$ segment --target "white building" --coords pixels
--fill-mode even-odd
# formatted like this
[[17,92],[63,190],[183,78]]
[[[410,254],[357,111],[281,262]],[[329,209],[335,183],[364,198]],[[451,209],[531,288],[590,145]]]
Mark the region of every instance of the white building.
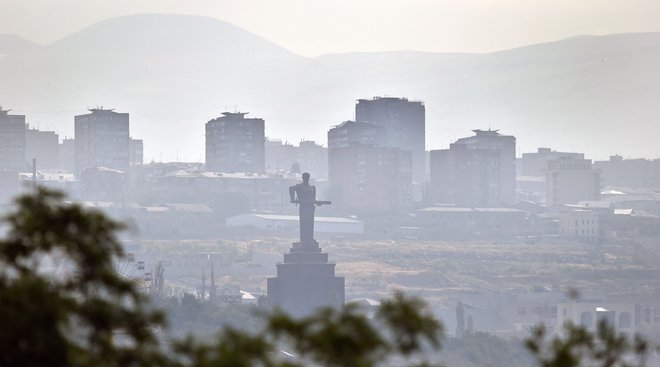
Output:
[[[295,215],[261,214],[241,214],[236,216],[228,218],[225,223],[229,227],[236,227],[247,226],[265,230],[280,230],[284,231],[291,230],[297,230],[299,227],[299,217]],[[314,228],[315,232],[326,233],[361,234],[364,230],[364,223],[355,219],[336,217],[315,217],[315,223]]]
[[551,206],[561,204],[573,204],[583,200],[592,201],[599,200],[600,196],[600,171],[593,169],[591,160],[585,159],[565,158],[561,158],[556,160],[548,162],[548,169],[546,173],[546,205]]
[[578,239],[594,242],[601,238],[601,223],[600,214],[596,211],[585,209],[575,209],[570,211],[560,213],[559,218],[559,235],[563,237],[577,238]]
[[595,331],[599,323],[604,320],[618,332],[627,334],[630,336],[634,335],[636,331],[636,308],[635,304],[602,302],[599,300],[583,300],[561,303],[557,304],[557,330],[559,335],[563,334],[565,324],[571,322],[575,325],[584,327],[590,331]]

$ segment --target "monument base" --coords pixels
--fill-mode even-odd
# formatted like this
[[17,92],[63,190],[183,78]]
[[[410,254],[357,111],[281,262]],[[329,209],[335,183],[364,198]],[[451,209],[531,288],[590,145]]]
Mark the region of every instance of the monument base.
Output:
[[309,315],[315,310],[321,307],[342,307],[345,300],[345,292],[344,277],[335,277],[335,263],[328,263],[328,254],[323,252],[316,241],[310,241],[305,243],[295,242],[289,252],[284,254],[284,261],[277,264],[277,277],[267,279],[267,291],[269,302],[276,307],[280,307],[291,315],[297,317]]

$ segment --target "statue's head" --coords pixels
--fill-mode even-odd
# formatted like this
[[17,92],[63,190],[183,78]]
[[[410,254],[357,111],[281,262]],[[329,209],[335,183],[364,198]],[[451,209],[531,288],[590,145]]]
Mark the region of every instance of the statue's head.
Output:
[[309,184],[310,174],[307,172],[306,172],[302,174],[302,178],[304,183],[307,184]]

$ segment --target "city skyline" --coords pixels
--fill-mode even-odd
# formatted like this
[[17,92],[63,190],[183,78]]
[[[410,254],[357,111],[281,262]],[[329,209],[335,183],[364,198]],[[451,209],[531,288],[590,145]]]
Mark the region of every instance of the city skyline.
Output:
[[[7,86],[0,91],[0,103],[29,118],[30,125],[54,129],[63,137],[74,136],[70,118],[88,106],[104,105],[131,112],[136,136],[149,137],[145,150],[146,161],[203,161],[205,155],[198,142],[205,135],[200,121],[207,121],[226,111],[248,111],[268,119],[265,136],[291,142],[310,140],[326,145],[326,129],[354,117],[352,102],[375,96],[397,96],[427,103],[426,150],[442,149],[474,129],[497,129],[519,136],[518,155],[546,146],[565,151],[581,150],[594,159],[605,159],[614,153],[630,158],[658,158],[660,154],[652,139],[660,109],[654,101],[660,98],[653,61],[660,58],[654,47],[660,37],[660,33],[631,34],[573,38],[488,54],[453,54],[406,52],[372,52],[303,57],[276,43],[216,18],[160,14],[119,17],[102,21],[52,45],[40,46],[5,36],[0,39],[0,76]],[[569,128],[574,134],[562,134]]]
[[[49,127],[40,127],[38,122],[30,119],[30,115],[24,111],[11,109],[0,104],[0,109],[7,108],[2,112],[25,117],[25,126],[31,131],[54,133],[58,136],[61,145],[63,141],[74,139],[76,134],[64,134],[61,129]],[[616,157],[621,157],[627,159],[642,159],[651,160],[660,159],[660,154],[656,156],[631,156],[614,149],[608,154],[601,156],[590,155],[587,150],[578,147],[574,150],[580,151],[588,160],[601,161]],[[179,159],[179,154],[177,149],[175,152],[170,151],[164,158],[162,154],[158,157],[144,155],[144,162],[167,163],[183,162],[196,163],[206,163],[203,151],[199,159]],[[295,140],[288,140],[278,136],[272,136],[264,135],[264,142],[272,142],[286,144],[297,147],[302,143],[314,143],[324,148],[328,148],[328,140],[320,141],[301,135]],[[75,117],[95,110],[106,111],[120,111],[124,114],[131,114],[131,112],[116,108],[107,108],[100,105],[96,107],[89,107],[79,110],[63,111],[71,114],[72,128],[75,124]],[[545,144],[526,150],[516,149],[515,158],[521,158],[526,154],[535,153],[537,149],[556,149],[552,144]],[[225,115],[247,115],[251,113],[236,110],[220,112],[217,116],[198,123],[203,126]],[[434,150],[443,149],[449,149],[455,140],[463,135],[458,134],[451,137],[443,137],[448,143],[445,147],[431,148],[426,147],[425,151],[428,153]],[[477,124],[472,128],[466,127],[464,131],[475,131],[480,130],[498,132],[502,130],[489,124],[486,129]],[[328,123],[326,133],[347,123],[368,122],[360,120],[355,121],[347,120],[339,123]],[[396,97],[386,96],[385,99],[399,99],[408,100],[405,96]],[[149,144],[149,135],[140,137],[140,141],[144,140]],[[518,136],[515,131],[505,131],[506,134]],[[371,96],[375,99],[382,98],[381,96]],[[365,99],[357,97],[356,102]],[[268,118],[263,115],[258,118]],[[423,103],[425,101],[414,101]]]

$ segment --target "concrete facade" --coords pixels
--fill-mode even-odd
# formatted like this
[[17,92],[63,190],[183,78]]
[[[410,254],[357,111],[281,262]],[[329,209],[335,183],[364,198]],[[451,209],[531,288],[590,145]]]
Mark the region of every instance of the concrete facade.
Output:
[[411,152],[395,148],[374,146],[361,144],[354,144],[344,148],[329,148],[329,179],[332,195],[331,199],[346,209],[359,212],[384,213],[405,213],[410,211],[412,207],[412,159]]
[[334,127],[328,131],[328,149],[342,148],[346,148],[357,143],[358,144],[377,146],[386,146],[386,139],[385,128],[381,126],[365,122],[345,121]]
[[506,207],[515,204],[515,137],[502,135],[495,131],[474,130],[476,136],[460,139],[450,145],[450,149],[430,151],[430,168],[431,180],[429,189],[431,200],[435,203],[450,203],[458,206],[487,207]]
[[593,242],[598,241],[601,237],[602,232],[601,223],[601,215],[596,211],[581,209],[572,210],[560,213],[559,218],[559,235],[563,237],[572,238]]
[[143,150],[144,152],[143,140],[130,138],[129,143],[129,165],[142,165],[144,162],[144,155]]
[[643,159],[624,159],[622,156],[616,155],[610,157],[608,161],[598,161],[594,162],[593,167],[601,172],[602,187],[607,187],[630,188],[632,189],[643,188],[657,189],[660,188],[660,159],[653,160]]
[[242,198],[249,203],[249,209],[258,210],[281,212],[290,205],[288,197],[282,193],[292,184],[296,182],[299,176],[293,175],[215,172],[200,171],[196,168],[188,168],[175,164],[148,164],[140,166],[135,166],[133,172],[135,178],[133,191],[138,195],[152,195],[163,200],[183,202],[203,202],[222,197],[226,193]]
[[32,166],[32,160],[36,158],[37,169],[41,170],[46,169],[59,169],[59,136],[53,131],[42,131],[34,129],[26,129],[25,162],[26,169],[30,169]]
[[26,124],[24,115],[15,115],[9,114],[10,110],[3,110],[0,106],[0,172],[19,172],[25,169]]
[[301,141],[296,150],[296,161],[299,165],[301,172],[309,172],[311,176],[318,180],[321,179],[327,179],[328,175],[328,149],[322,146],[313,141]]
[[297,147],[287,142],[283,142],[280,140],[273,140],[267,139],[265,142],[265,167],[267,171],[290,171],[293,165],[297,160]]
[[405,98],[381,97],[375,97],[371,99],[358,99],[355,109],[355,118],[359,123],[366,122],[385,128],[385,146],[411,151],[412,157],[412,176],[414,181],[422,185],[426,183],[425,166],[425,107],[422,101],[410,101]]
[[58,164],[58,168],[68,172],[75,172],[75,139],[69,138],[64,138],[58,147],[58,156],[59,160]]
[[594,201],[599,200],[601,187],[600,182],[600,172],[592,168],[591,160],[584,159],[562,158],[557,160],[548,162],[548,169],[546,173],[546,205],[551,206],[561,204],[572,204],[582,201]]
[[90,109],[90,114],[75,116],[75,171],[79,176],[86,169],[97,167],[104,167],[127,172],[129,165],[129,114],[116,112],[100,108]]
[[538,148],[537,152],[529,153],[523,153],[521,160],[521,169],[518,173],[519,176],[545,177],[545,173],[548,167],[548,162],[563,158],[584,159],[584,154],[582,153],[562,152],[554,151],[549,148]]
[[605,321],[618,332],[628,335],[630,337],[634,336],[637,329],[636,327],[639,317],[638,317],[635,304],[603,302],[599,300],[582,300],[562,303],[557,304],[557,331],[559,335],[564,336],[564,325],[568,322],[584,327],[591,332],[596,332],[599,322]]
[[262,118],[245,118],[246,112],[223,112],[221,117],[208,121],[205,126],[206,134],[206,170],[216,172],[240,172],[263,173],[265,169],[265,137],[264,133],[265,123]]

